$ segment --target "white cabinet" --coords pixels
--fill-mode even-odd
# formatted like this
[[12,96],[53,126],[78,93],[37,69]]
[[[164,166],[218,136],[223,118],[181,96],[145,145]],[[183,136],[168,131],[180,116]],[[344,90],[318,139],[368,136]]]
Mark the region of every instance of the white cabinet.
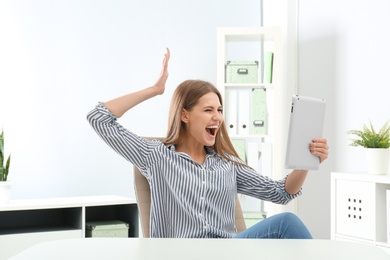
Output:
[[[217,86],[221,93],[224,101],[224,116],[230,137],[239,155],[251,166],[264,175],[277,179],[283,178],[283,167],[281,141],[282,143],[282,128],[279,120],[283,120],[282,101],[281,66],[282,55],[281,48],[281,30],[277,27],[222,27],[217,30]],[[240,200],[244,211],[254,211],[253,204],[260,211],[264,210],[263,203],[256,202],[246,203],[252,199],[246,197]],[[256,75],[249,75],[250,79],[255,79],[255,81],[243,79],[235,80],[233,84],[229,73],[253,73],[252,65],[255,63],[259,64],[255,71]],[[272,81],[267,80],[263,75],[268,66],[264,61],[269,53],[273,54],[272,71]],[[231,69],[229,66],[247,62],[248,68]],[[267,209],[267,204],[266,209],[270,214],[271,206]],[[258,128],[263,124],[264,129]]]
[[11,200],[9,204],[0,205],[0,259],[5,259],[37,243],[46,241],[73,238],[81,238],[85,237],[85,223],[89,221],[97,221],[120,220],[129,224],[129,237],[138,237],[138,211],[136,201],[128,198],[117,196],[93,196],[91,197],[78,197],[43,199],[17,200]]
[[387,207],[386,198],[386,191],[390,189],[390,175],[373,175],[366,173],[345,173],[331,172],[331,239],[338,240],[345,240],[371,244],[390,250],[390,243],[387,242],[387,216],[386,211]]

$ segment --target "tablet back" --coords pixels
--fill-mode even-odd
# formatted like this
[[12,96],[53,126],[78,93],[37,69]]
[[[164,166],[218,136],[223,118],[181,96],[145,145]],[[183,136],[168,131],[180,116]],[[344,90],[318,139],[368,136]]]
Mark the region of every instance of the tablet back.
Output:
[[314,138],[322,137],[325,113],[326,100],[322,99],[297,95],[293,95],[292,100],[287,147],[285,165],[285,169],[294,169],[317,170],[319,166],[319,158],[316,156],[311,154],[309,147],[310,144]]

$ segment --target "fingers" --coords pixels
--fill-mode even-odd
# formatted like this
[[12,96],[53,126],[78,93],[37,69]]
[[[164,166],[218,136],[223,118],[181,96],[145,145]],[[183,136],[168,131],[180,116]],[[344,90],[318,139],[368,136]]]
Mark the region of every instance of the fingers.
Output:
[[163,64],[164,68],[167,68],[170,57],[170,49],[168,48],[166,48],[166,54],[165,52],[164,57]]
[[170,49],[168,48],[166,48],[166,54],[165,54],[168,58],[169,60],[170,54]]
[[310,145],[310,149],[311,153],[319,157],[321,163],[328,158],[329,150],[329,148],[327,144],[327,139],[321,138],[315,138]]

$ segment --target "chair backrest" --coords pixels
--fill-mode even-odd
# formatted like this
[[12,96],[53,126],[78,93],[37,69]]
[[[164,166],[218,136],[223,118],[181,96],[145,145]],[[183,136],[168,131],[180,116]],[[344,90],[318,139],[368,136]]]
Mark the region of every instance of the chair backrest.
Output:
[[[143,237],[150,237],[150,210],[151,200],[150,189],[149,184],[147,180],[141,173],[138,168],[134,166],[134,184],[136,193],[137,201],[140,217],[141,226],[143,234]],[[246,229],[246,226],[244,218],[238,197],[236,197],[235,219],[235,223],[238,233]]]

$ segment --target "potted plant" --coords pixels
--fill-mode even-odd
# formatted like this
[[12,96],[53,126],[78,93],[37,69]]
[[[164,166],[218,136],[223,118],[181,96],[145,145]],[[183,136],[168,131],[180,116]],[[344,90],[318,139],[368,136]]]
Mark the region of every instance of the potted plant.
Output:
[[352,141],[351,146],[360,146],[366,148],[367,154],[368,169],[369,173],[376,174],[386,174],[388,171],[389,160],[390,154],[390,119],[380,128],[380,130],[376,132],[371,122],[369,126],[363,125],[363,130],[351,130],[347,132],[358,137],[357,139],[351,139]]
[[9,200],[9,194],[11,186],[11,184],[8,180],[8,176],[11,158],[11,155],[9,155],[7,160],[5,160],[4,147],[4,132],[3,130],[0,136],[0,203],[7,203]]

